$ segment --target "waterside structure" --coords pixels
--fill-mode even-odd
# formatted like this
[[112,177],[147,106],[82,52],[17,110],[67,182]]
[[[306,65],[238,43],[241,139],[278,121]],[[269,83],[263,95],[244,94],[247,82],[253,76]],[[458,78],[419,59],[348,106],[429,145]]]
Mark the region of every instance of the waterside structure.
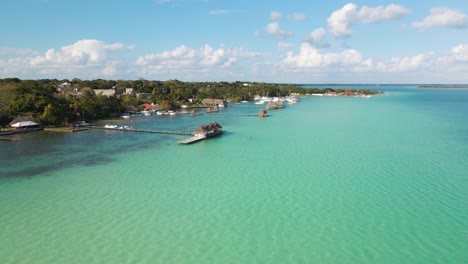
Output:
[[259,111],[258,114],[259,117],[267,117],[268,116],[268,112],[265,110],[263,109]]
[[184,140],[177,142],[180,144],[188,144],[220,135],[224,133],[220,124],[216,122],[213,122],[208,124],[202,125],[192,132],[172,131],[153,130],[145,129],[135,129],[131,127],[124,126],[120,127],[110,125],[102,126],[90,126],[86,128],[91,129],[95,129],[110,130],[126,132],[133,132],[146,133],[161,134],[184,135],[190,135],[194,137]]
[[177,142],[180,144],[190,144],[196,142],[213,137],[220,135],[224,133],[220,124],[216,122],[211,123],[200,126],[195,130],[193,132],[194,137],[184,140]]
[[284,106],[282,101],[278,100],[279,101],[271,101],[267,104],[266,108],[269,109],[276,109],[283,108]]
[[34,118],[30,116],[25,116],[27,117],[18,117],[13,120],[9,124],[10,129],[4,132],[0,132],[0,136],[17,134],[22,133],[32,132],[34,131],[43,130],[43,126],[40,124],[35,122]]

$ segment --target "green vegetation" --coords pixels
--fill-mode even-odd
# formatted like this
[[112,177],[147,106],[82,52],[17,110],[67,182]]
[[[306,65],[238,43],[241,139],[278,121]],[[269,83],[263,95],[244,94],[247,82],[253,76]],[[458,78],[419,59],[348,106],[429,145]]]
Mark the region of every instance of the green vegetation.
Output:
[[[305,94],[332,92],[343,93],[350,90],[342,90],[307,88],[286,84],[272,84],[251,82],[247,83],[239,82],[182,82],[177,80],[161,81],[153,81],[141,79],[137,80],[82,80],[75,78],[71,80],[44,79],[40,80],[21,80],[17,78],[0,79],[0,126],[4,126],[17,116],[32,116],[38,121],[47,126],[62,125],[76,121],[83,120],[87,121],[118,116],[127,109],[136,109],[143,103],[153,103],[158,104],[161,110],[166,110],[178,108],[183,105],[190,107],[202,107],[201,101],[206,98],[222,99],[237,102],[244,100],[252,100],[256,95],[267,96],[286,96],[292,94]],[[133,88],[135,93],[145,93],[151,96],[141,99],[133,94],[125,94],[127,88]],[[94,89],[112,89],[115,94],[109,96],[95,93]],[[361,94],[374,94],[379,92],[368,90],[360,90]]]

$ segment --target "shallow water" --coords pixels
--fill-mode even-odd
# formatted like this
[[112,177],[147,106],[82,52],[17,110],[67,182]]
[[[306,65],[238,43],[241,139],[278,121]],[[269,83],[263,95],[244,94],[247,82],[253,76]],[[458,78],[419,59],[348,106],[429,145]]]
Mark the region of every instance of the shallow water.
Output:
[[[98,130],[66,134],[43,132],[21,135],[21,141],[0,143],[0,255],[3,263],[146,263],[463,263],[468,261],[466,246],[468,242],[468,172],[468,90],[424,89],[384,86],[386,93],[369,99],[310,97],[284,110],[270,111],[271,117],[264,118],[221,115],[136,117],[127,123],[135,128],[190,131],[203,123],[218,121],[227,132],[223,136],[190,145],[176,145],[184,136],[145,134]],[[235,105],[221,110],[222,114],[256,113],[261,109],[250,103]]]

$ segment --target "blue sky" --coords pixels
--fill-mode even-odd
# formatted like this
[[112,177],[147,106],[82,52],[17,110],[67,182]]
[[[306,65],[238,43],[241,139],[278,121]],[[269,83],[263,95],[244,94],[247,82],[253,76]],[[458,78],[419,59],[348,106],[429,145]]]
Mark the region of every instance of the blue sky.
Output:
[[253,81],[299,83],[468,83],[468,0],[422,1],[340,1],[276,0],[272,1],[220,0],[99,0],[3,0],[0,30],[0,78],[15,77],[26,79],[32,78],[131,79],[143,78],[153,80],[177,79],[184,81]]

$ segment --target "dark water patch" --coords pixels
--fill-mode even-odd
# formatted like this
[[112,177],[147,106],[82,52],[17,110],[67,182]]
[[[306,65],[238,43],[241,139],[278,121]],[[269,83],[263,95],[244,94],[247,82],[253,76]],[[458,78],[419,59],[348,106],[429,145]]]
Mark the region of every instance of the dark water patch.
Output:
[[75,165],[82,166],[96,166],[108,164],[113,162],[117,160],[107,156],[99,156],[95,155],[92,159],[85,159],[81,161],[80,161]]
[[0,179],[11,178],[25,178],[32,177],[49,173],[56,172],[62,170],[66,168],[71,168],[79,166],[98,166],[108,164],[116,161],[114,159],[108,156],[94,155],[88,155],[85,157],[76,157],[70,156],[65,160],[52,162],[45,165],[32,166],[28,167],[23,167],[18,170],[0,171]]

